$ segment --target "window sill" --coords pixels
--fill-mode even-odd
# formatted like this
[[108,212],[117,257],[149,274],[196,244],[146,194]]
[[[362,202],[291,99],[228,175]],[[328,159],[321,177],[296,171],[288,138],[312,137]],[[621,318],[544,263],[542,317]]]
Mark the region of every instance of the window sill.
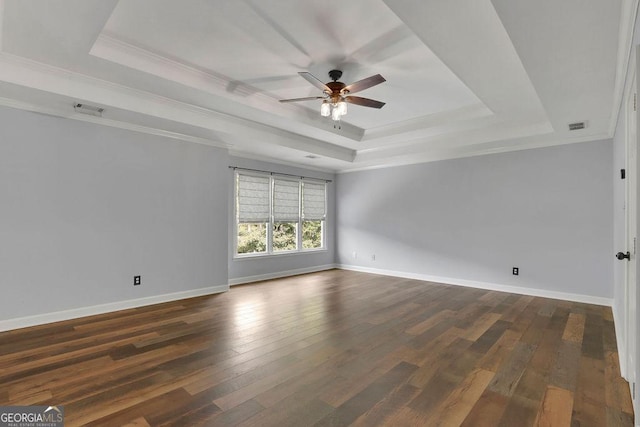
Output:
[[300,251],[296,251],[276,253],[250,254],[234,255],[233,258],[234,261],[238,261],[251,260],[262,259],[277,258],[295,256],[299,255],[314,254],[325,252],[327,252],[326,247],[321,249],[308,249]]

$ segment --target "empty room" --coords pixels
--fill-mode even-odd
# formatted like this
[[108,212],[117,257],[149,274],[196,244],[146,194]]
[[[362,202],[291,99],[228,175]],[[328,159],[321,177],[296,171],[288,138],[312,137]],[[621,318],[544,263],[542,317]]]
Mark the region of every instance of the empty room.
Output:
[[636,250],[640,214],[637,92],[640,58],[639,0],[348,0],[47,0],[0,0],[0,411],[1,426],[638,426],[640,257]]

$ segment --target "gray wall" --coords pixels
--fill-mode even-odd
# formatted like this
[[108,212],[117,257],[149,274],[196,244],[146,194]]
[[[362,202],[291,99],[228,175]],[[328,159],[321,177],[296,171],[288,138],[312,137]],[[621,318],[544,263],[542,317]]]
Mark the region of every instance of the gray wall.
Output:
[[[612,298],[612,235],[612,141],[600,141],[384,169],[341,174],[337,178],[337,229],[338,236],[337,259],[340,264],[398,272],[537,289],[607,298]],[[520,276],[512,276],[512,266],[520,267]]]
[[[6,108],[0,108],[0,282],[2,293],[0,300],[0,320],[109,303],[227,284],[227,200],[229,181],[226,150]],[[142,275],[142,285],[133,287],[133,275]]]
[[[233,234],[234,224],[234,205],[233,184],[229,185],[228,203],[229,207],[229,279],[231,284],[238,283],[243,283],[250,280],[279,276],[293,272],[310,271],[333,266],[335,258],[335,242],[336,238],[335,215],[336,204],[335,199],[335,175],[317,171],[237,157],[230,156],[229,165],[234,166],[280,173],[285,173],[308,177],[332,180],[327,186],[327,219],[326,223],[327,237],[327,249],[323,251],[259,257],[241,258],[234,258],[234,238]],[[234,173],[231,168],[228,173],[229,181],[232,182]]]

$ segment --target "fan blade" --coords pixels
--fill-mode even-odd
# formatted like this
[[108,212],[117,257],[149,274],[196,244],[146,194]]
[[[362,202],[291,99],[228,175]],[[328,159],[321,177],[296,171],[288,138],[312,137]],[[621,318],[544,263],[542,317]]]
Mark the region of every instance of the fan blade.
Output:
[[298,74],[312,84],[323,91],[328,91],[326,92],[331,93],[331,89],[324,83],[320,80],[308,72],[299,72]]
[[373,86],[377,85],[386,81],[386,79],[379,74],[366,78],[351,84],[342,89],[342,94],[347,92],[351,93],[355,93],[369,88]]
[[289,102],[293,102],[306,101],[320,99],[324,99],[324,97],[322,96],[316,96],[312,97],[306,97],[302,98],[288,99],[280,100],[278,101],[284,103]]
[[355,96],[348,96],[344,98],[346,102],[357,105],[379,109],[383,107],[385,103],[379,101],[361,97]]

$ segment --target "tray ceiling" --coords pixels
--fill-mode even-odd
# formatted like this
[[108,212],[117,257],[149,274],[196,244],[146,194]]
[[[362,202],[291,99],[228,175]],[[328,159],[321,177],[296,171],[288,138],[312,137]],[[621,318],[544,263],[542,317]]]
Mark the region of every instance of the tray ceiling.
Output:
[[[637,0],[580,0],[552,1],[477,0],[413,2],[402,0],[301,1],[297,0],[182,0],[178,2],[169,0],[0,0],[0,102],[5,105],[172,137],[186,141],[228,147],[232,153],[338,171],[393,165],[592,140],[612,136],[624,82]],[[341,81],[348,83],[379,73],[388,81],[357,94],[387,103],[379,110],[351,105],[339,128],[319,114],[320,101],[280,104],[279,99],[320,95],[320,91],[296,74],[305,70],[328,82],[328,71],[336,67],[344,72]],[[106,108],[102,118],[81,115],[71,108],[78,101]],[[568,122],[586,121],[586,129],[569,133]]]

